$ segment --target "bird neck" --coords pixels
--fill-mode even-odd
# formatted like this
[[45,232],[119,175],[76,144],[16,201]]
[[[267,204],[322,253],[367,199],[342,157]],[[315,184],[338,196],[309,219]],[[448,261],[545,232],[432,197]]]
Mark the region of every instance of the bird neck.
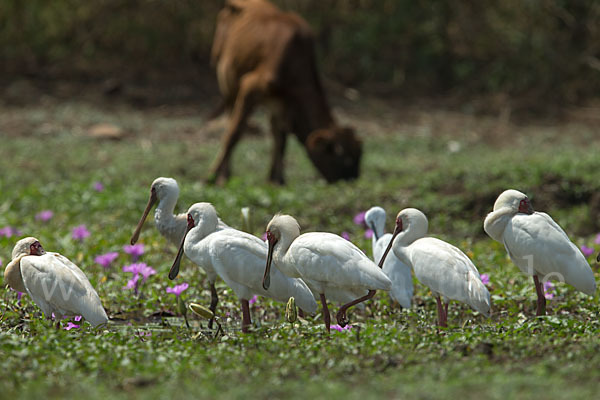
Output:
[[395,245],[408,246],[413,243],[413,242],[426,236],[427,232],[427,225],[415,224],[410,224],[407,229],[398,234],[395,240]]
[[11,261],[6,267],[4,273],[4,282],[10,286],[13,290],[21,292],[26,292],[26,288],[25,288],[21,273],[20,266],[20,262],[23,257],[27,256],[26,254],[22,254]]
[[378,221],[376,222],[374,221],[366,225],[373,230],[372,243],[374,247],[376,243],[384,234],[384,229],[385,221],[380,222]]
[[488,214],[484,222],[484,229],[487,234],[493,239],[499,242],[503,242],[503,237],[504,231],[507,225],[510,220],[515,214],[514,210],[508,207],[504,207],[499,209]]
[[287,236],[282,236],[275,245],[273,252],[273,259],[275,263],[282,266],[286,264],[286,261],[291,261],[293,264],[293,260],[289,260],[289,256],[288,251],[292,243],[297,237]]
[[160,199],[155,211],[154,217],[156,226],[161,233],[165,235],[165,231],[172,230],[178,227],[181,231],[185,230],[186,222],[186,215],[184,214],[174,215],[174,210],[177,200],[177,196],[170,194]]
[[187,235],[185,241],[186,245],[196,243],[201,241],[209,235],[217,230],[216,225],[208,223],[203,223],[201,219],[199,224],[195,227],[190,230]]
[[426,226],[425,228],[415,226],[409,226],[409,228],[399,234],[394,240],[392,247],[394,254],[399,260],[408,265],[411,265],[408,255],[408,248],[411,244],[417,240],[422,238],[426,236],[427,230]]

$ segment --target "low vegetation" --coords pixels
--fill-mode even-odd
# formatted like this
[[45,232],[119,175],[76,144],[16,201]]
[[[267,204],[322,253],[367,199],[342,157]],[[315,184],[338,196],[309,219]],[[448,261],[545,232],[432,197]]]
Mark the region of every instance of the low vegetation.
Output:
[[[234,156],[235,176],[224,188],[202,183],[218,145],[218,138],[195,129],[205,122],[192,114],[176,116],[132,110],[109,110],[79,103],[67,103],[50,108],[4,109],[0,123],[6,133],[0,148],[0,228],[13,227],[0,231],[0,258],[6,266],[14,243],[21,235],[36,235],[48,251],[58,251],[76,262],[88,274],[112,320],[108,327],[95,333],[87,323],[69,330],[56,330],[27,296],[3,288],[0,300],[0,387],[6,397],[155,398],[240,398],[244,397],[299,398],[342,396],[349,399],[371,397],[496,399],[542,397],[573,399],[596,396],[600,361],[598,299],[575,292],[572,288],[558,283],[552,290],[548,316],[535,319],[535,295],[532,281],[518,272],[501,246],[485,236],[481,225],[497,194],[511,186],[531,195],[533,206],[551,213],[577,244],[600,250],[595,241],[598,224],[597,195],[600,182],[599,147],[590,128],[558,135],[556,128],[537,127],[508,134],[500,146],[473,139],[465,130],[446,135],[426,135],[415,125],[365,136],[365,155],[361,178],[355,182],[327,185],[321,181],[300,146],[291,141],[286,164],[288,186],[278,187],[266,183],[270,144],[265,138],[245,138]],[[493,306],[492,318],[486,319],[464,306],[451,303],[448,330],[437,331],[434,298],[416,281],[412,309],[400,310],[385,293],[378,293],[364,311],[350,310],[351,330],[326,334],[319,314],[292,325],[284,320],[285,305],[260,297],[252,304],[253,332],[245,336],[239,331],[241,312],[236,297],[221,281],[217,286],[222,300],[217,311],[225,332],[215,337],[205,321],[189,314],[190,328],[185,327],[175,295],[165,290],[177,283],[189,282],[189,288],[181,293],[183,301],[207,305],[210,297],[203,273],[187,259],[175,283],[166,277],[176,252],[148,222],[140,237],[145,249],[139,259],[157,271],[134,290],[125,288],[131,275],[121,269],[134,261],[124,250],[147,199],[150,184],[157,175],[177,178],[181,188],[178,212],[197,201],[211,201],[228,224],[242,228],[241,207],[251,207],[252,233],[261,235],[270,217],[279,210],[297,216],[304,231],[348,232],[352,240],[370,255],[370,242],[352,218],[372,205],[382,205],[388,212],[388,230],[397,211],[408,206],[420,208],[429,216],[431,234],[452,242],[468,254],[482,273],[489,274]],[[128,134],[118,141],[105,141],[86,136],[86,126],[107,120],[119,124]],[[96,256],[110,252],[119,254],[107,269],[95,261]],[[73,228],[85,225],[89,237],[73,238]],[[588,258],[598,278],[595,253]],[[18,136],[8,127],[27,126]]]

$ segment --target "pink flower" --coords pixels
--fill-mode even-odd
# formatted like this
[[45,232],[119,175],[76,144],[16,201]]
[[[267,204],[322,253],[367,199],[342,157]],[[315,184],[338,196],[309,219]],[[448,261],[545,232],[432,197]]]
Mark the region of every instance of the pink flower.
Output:
[[139,243],[140,244],[131,245],[127,245],[123,246],[123,249],[125,253],[129,254],[132,258],[132,259],[135,263],[144,252],[145,248],[143,244]]
[[74,317],[74,321],[77,322],[81,321],[82,317],[81,315],[78,315]]
[[88,237],[90,236],[90,232],[89,232],[84,224],[80,224],[82,225],[77,226],[72,229],[72,237],[74,240],[78,240],[82,242]]
[[596,236],[594,243],[596,244],[600,244],[600,234],[599,232]]
[[13,236],[14,235],[19,235],[20,233],[18,230],[9,226],[7,226],[5,227],[0,229],[0,237],[4,236],[5,237],[9,238]]
[[143,282],[145,282],[149,276],[156,274],[156,270],[144,263],[135,263],[125,266],[122,268],[124,272],[131,272],[135,277],[139,275],[143,276]]
[[3,263],[2,259],[0,257],[0,267],[2,267]]
[[182,284],[174,286],[175,287],[167,287],[166,290],[167,293],[171,293],[176,295],[176,297],[179,297],[183,291],[185,291],[189,286],[189,284],[187,283],[182,283]]
[[139,274],[135,274],[130,280],[129,279],[124,289],[134,289],[137,294],[137,290],[139,278]]
[[132,263],[134,264],[127,265],[122,267],[123,272],[130,272],[134,275],[138,275],[140,272],[143,265],[147,265],[144,263]]
[[13,290],[15,289],[10,288],[10,290],[18,292],[17,293],[17,299],[20,303],[20,301],[24,293],[19,291]]
[[145,282],[148,278],[150,276],[156,274],[156,270],[151,267],[146,265],[147,264],[143,264],[142,269],[141,267],[140,274],[141,274],[143,278],[143,282]]
[[349,331],[353,328],[352,327],[351,325],[346,325],[346,326],[342,328],[340,325],[336,324],[330,326],[331,329],[340,332]]
[[80,327],[80,325],[75,324],[72,322],[68,322],[67,326],[63,329],[67,330],[76,329]]
[[156,270],[149,266],[144,263],[136,263],[125,266],[122,268],[124,272],[130,272],[134,275],[127,283],[123,289],[134,289],[136,295],[138,292],[138,288],[140,284],[140,276],[143,278],[141,283],[145,282],[149,276],[156,274]]
[[94,191],[95,189],[98,192],[100,192],[104,190],[104,186],[101,182],[97,181],[93,184]]
[[490,282],[489,274],[485,274],[485,273],[480,275],[481,281],[484,285],[488,285]]
[[363,212],[360,212],[354,216],[353,221],[356,225],[365,225],[365,216],[366,212],[365,211],[361,211]]
[[595,250],[592,248],[588,247],[584,245],[580,245],[582,246],[580,247],[583,254],[586,258],[590,256],[595,253]]
[[545,281],[543,285],[543,289],[545,294],[545,298],[548,299],[552,299],[554,296],[554,294],[550,292],[554,291],[554,285],[549,281]]
[[364,236],[366,237],[364,238],[370,239],[372,238],[374,233],[372,229],[371,230],[370,228],[366,230]]
[[350,236],[348,232],[344,231],[341,233],[341,237],[349,241],[350,241]]
[[255,295],[249,300],[249,304],[251,305],[255,303],[256,303],[257,299],[257,295]]
[[99,255],[94,258],[94,261],[98,264],[100,264],[103,268],[107,269],[109,268],[111,263],[118,257],[119,253],[117,252],[110,252],[105,254]]
[[35,215],[35,219],[39,221],[46,222],[52,218],[53,216],[53,211],[49,210],[44,210]]

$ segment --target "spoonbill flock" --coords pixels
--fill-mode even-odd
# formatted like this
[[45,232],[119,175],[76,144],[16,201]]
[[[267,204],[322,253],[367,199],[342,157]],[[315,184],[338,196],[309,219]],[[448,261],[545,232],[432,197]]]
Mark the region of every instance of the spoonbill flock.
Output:
[[[301,310],[300,315],[316,313],[319,300],[326,331],[330,332],[331,320],[327,300],[342,304],[335,317],[340,327],[348,325],[347,311],[354,306],[360,307],[380,290],[387,291],[403,308],[410,308],[413,292],[412,272],[420,283],[430,289],[437,303],[438,326],[447,327],[449,301],[454,300],[467,304],[483,316],[489,316],[492,308],[490,295],[471,259],[455,246],[436,238],[427,236],[428,220],[423,212],[414,208],[405,208],[397,214],[393,233],[385,233],[385,209],[373,206],[365,215],[365,222],[374,232],[372,243],[373,261],[351,242],[333,233],[323,232],[300,233],[300,226],[293,216],[276,214],[266,226],[266,242],[248,233],[231,228],[220,219],[214,206],[209,203],[194,203],[185,213],[173,214],[180,192],[175,179],[160,177],[152,183],[148,202],[130,240],[133,245],[138,240],[145,220],[153,206],[157,203],[154,218],[157,229],[165,238],[179,249],[169,273],[170,280],[177,278],[183,254],[205,272],[210,283],[211,297],[210,309],[214,316],[218,301],[215,284],[219,276],[240,300],[242,312],[242,332],[248,332],[251,325],[249,300],[257,294],[285,303],[292,297]],[[533,277],[537,296],[536,316],[547,313],[542,283],[551,279],[565,282],[585,294],[594,295],[596,288],[594,275],[583,254],[549,215],[534,211],[529,198],[521,192],[510,189],[500,194],[484,222],[484,230],[493,239],[503,244],[511,260],[525,274]],[[81,315],[94,327],[107,324],[108,318],[98,295],[83,272],[67,258],[57,253],[47,253],[36,238],[26,237],[17,242],[4,272],[4,282],[14,290],[27,293],[48,318]]]
[[267,248],[265,243],[255,236],[235,229],[228,229],[217,231],[218,220],[217,213],[213,206],[208,203],[197,203],[188,208],[188,221],[187,230],[174,263],[169,273],[169,279],[175,279],[179,271],[182,250],[195,264],[221,277],[225,282],[236,294],[241,301],[242,313],[242,331],[246,333],[251,323],[249,305],[249,301],[255,294],[268,297],[286,303],[290,297],[294,297],[297,303],[302,310],[312,313],[316,311],[317,305],[313,296],[306,284],[302,280],[289,278],[277,270],[273,272],[273,285],[270,290],[264,289],[261,280],[261,274],[267,255]]
[[[186,231],[188,217],[188,213],[174,214],[174,210],[179,196],[179,188],[175,179],[166,177],[159,177],[153,181],[150,191],[150,196],[141,218],[137,225],[130,241],[133,246],[138,240],[144,223],[152,207],[158,202],[154,216],[155,224],[161,235],[165,237],[168,241],[176,246],[180,246],[184,238]],[[215,285],[217,274],[211,267],[202,265],[208,279],[211,293],[211,297],[210,310],[215,313],[218,302],[218,295]],[[222,221],[217,218],[217,225],[215,231],[230,228]],[[209,327],[212,328],[213,320],[209,321]]]

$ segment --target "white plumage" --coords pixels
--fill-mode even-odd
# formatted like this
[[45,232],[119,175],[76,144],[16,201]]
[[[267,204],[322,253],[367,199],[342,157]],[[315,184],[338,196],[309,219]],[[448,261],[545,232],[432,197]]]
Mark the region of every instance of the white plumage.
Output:
[[493,210],[486,218],[484,222],[484,229],[489,236],[495,240],[503,243],[511,259],[523,273],[533,277],[538,295],[538,315],[545,314],[545,300],[539,279],[546,280],[551,279],[566,282],[582,292],[593,296],[596,290],[596,284],[594,275],[589,264],[577,246],[571,242],[567,235],[555,221],[547,214],[534,211],[528,198],[525,194],[511,189],[503,192],[495,202]]
[[[410,267],[401,261],[393,254],[388,254],[383,264],[382,269],[391,281],[392,285],[390,292],[390,296],[404,308],[410,308],[414,289],[412,279]],[[382,257],[392,238],[392,233],[384,233],[386,214],[384,209],[376,206],[369,209],[365,214],[365,223],[373,231],[372,244],[373,260],[378,265]]]
[[[186,230],[187,222],[187,213],[174,214],[174,210],[179,196],[180,191],[176,179],[164,177],[159,177],[154,180],[151,186],[150,196],[147,205],[132,237],[131,244],[136,244],[144,222],[152,207],[158,202],[155,210],[154,217],[155,224],[162,236],[166,238],[169,242],[178,247],[180,245]],[[224,229],[229,227],[219,219],[218,224],[218,229]]]
[[321,299],[326,327],[329,332],[329,314],[325,300],[329,296],[350,296],[355,293],[354,301],[344,305],[337,314],[338,323],[342,326],[346,325],[345,314],[346,309],[373,296],[376,290],[390,290],[392,284],[387,277],[363,252],[350,242],[336,235],[329,233],[317,232],[307,233],[300,235],[300,229],[296,220],[288,215],[276,215],[267,226],[267,239],[269,243],[269,253],[263,283],[265,287],[269,287],[270,270],[271,262],[275,263],[286,276],[302,278],[314,293],[318,293]]
[[98,295],[83,272],[71,261],[58,253],[46,253],[37,239],[29,237],[18,241],[13,251],[13,260],[7,266],[5,270],[5,280],[13,289],[26,292],[41,309],[48,318],[54,313],[58,321],[64,316],[82,315],[94,327],[107,322],[108,318]]
[[[264,269],[264,263],[267,257],[267,246],[262,240],[248,233],[232,229],[216,231],[217,219],[217,214],[213,206],[208,203],[195,203],[188,211],[189,230],[185,237],[183,250],[187,257],[196,264],[214,270],[236,294],[242,302],[243,318],[242,328],[245,332],[250,323],[249,316],[245,314],[249,299],[256,295],[266,296],[286,303],[290,297],[294,297],[297,305],[303,310],[310,313],[314,313],[318,307],[310,290],[302,280],[289,278],[275,268],[273,272],[273,287],[268,291],[262,288],[261,274]],[[174,265],[172,271],[177,272],[178,266]],[[173,279],[176,274],[171,273],[169,278]]]
[[[446,326],[447,320],[447,309],[449,300],[456,300],[467,304],[488,317],[490,309],[490,294],[481,280],[478,270],[472,262],[464,253],[454,246],[436,238],[427,237],[428,223],[426,216],[419,210],[412,208],[408,208],[401,211],[397,216],[393,239],[386,250],[386,254],[391,247],[399,260],[411,266],[419,282],[430,288],[438,303],[438,318],[441,326]],[[445,304],[442,310],[441,297]]]

